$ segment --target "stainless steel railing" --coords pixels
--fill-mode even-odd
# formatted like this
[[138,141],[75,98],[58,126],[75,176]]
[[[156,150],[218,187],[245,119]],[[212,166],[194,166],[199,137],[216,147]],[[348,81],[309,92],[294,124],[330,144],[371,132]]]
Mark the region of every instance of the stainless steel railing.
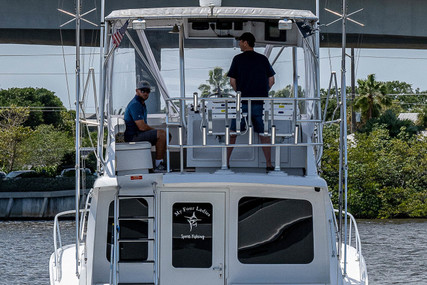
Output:
[[[360,236],[356,221],[353,215],[347,212],[342,211],[342,215],[348,214],[346,215],[350,223],[348,225],[348,236],[344,238],[344,243],[341,245],[339,245],[339,252],[344,247],[344,254],[340,254],[340,260],[343,264],[347,264],[347,257],[346,250],[347,252],[347,247],[351,247],[355,248],[357,257],[359,262],[360,280],[364,280],[367,276],[367,272],[366,265],[363,259],[362,251],[361,242]],[[339,213],[339,209],[334,209],[334,213]]]
[[[229,147],[237,148],[274,146],[278,148],[283,147],[306,146],[311,146],[321,149],[323,143],[321,135],[312,135],[313,139],[303,142],[300,137],[303,127],[312,127],[312,133],[321,131],[323,122],[320,117],[314,104],[320,104],[320,98],[283,98],[279,97],[253,98],[241,98],[239,94],[235,97],[209,98],[198,98],[197,93],[194,93],[193,98],[170,98],[166,100],[167,110],[171,104],[178,106],[179,114],[174,116],[167,114],[166,119],[167,131],[167,138],[172,127],[178,128],[178,144],[171,144],[167,141],[167,151],[168,171],[170,170],[169,161],[170,149],[179,149],[180,153],[180,162],[181,173],[183,170],[183,150],[193,148],[222,148],[225,153]],[[254,144],[252,137],[254,132],[251,121],[251,106],[254,101],[264,101],[264,131],[263,135],[271,137],[271,142],[264,144]],[[192,144],[189,142],[185,142],[185,132],[188,127],[189,113],[200,113],[201,121],[202,144]],[[246,120],[248,127],[246,131],[250,133],[248,143],[233,144],[229,144],[230,135],[239,135],[244,134],[239,128],[241,120]],[[291,124],[290,133],[280,133],[276,128],[277,121],[289,121]],[[208,144],[207,136],[224,136],[224,143],[220,144]],[[312,104],[312,115],[300,114],[300,105],[308,105],[308,103]],[[213,131],[213,121],[223,120],[224,126],[222,130]],[[241,107],[243,102],[247,103],[248,107],[247,115],[243,115]],[[230,131],[231,120],[236,120],[236,131]],[[278,140],[277,137],[288,138],[294,138],[292,143]],[[270,129],[267,128],[270,122]]]

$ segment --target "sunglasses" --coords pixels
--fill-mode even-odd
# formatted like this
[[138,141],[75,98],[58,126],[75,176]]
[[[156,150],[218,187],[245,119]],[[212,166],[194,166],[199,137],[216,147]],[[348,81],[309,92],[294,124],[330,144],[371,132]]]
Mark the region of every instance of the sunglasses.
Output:
[[140,90],[140,91],[148,94],[152,91],[151,90],[147,88],[142,88],[138,90]]

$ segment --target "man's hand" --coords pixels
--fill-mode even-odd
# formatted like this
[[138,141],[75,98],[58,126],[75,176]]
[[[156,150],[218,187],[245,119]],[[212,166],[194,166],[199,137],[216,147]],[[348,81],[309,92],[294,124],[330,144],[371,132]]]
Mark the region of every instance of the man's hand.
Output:
[[268,78],[269,85],[269,89],[272,89],[270,88],[274,85],[275,81],[275,80],[274,76],[272,76]]
[[231,77],[230,78],[230,85],[232,86],[233,90],[237,92],[237,90],[236,79]]
[[139,120],[135,121],[135,123],[140,131],[146,131],[154,129],[155,128],[153,128],[146,124],[144,120]]

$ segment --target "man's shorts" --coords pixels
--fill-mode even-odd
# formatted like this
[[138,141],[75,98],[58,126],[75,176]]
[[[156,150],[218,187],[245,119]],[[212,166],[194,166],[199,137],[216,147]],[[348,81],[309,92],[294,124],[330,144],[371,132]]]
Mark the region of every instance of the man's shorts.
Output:
[[139,131],[136,135],[135,134],[131,140],[132,142],[143,141],[148,141],[152,144],[150,145],[155,145],[157,142],[157,130],[153,129],[154,130],[143,131],[145,132]]
[[[251,106],[251,115],[252,125],[256,133],[263,133],[264,131],[263,114],[263,104],[257,103],[252,103]],[[246,123],[242,116],[241,121],[240,131],[245,131],[246,129]],[[234,118],[231,122],[230,130],[235,131],[236,131],[236,121]],[[248,113],[248,105],[246,104],[242,104],[242,113]]]

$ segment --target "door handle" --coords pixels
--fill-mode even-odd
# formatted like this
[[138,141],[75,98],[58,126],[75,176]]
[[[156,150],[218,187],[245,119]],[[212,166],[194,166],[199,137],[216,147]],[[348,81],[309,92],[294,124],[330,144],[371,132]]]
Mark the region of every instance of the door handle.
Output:
[[213,267],[212,270],[222,271],[223,270],[223,266],[221,262],[219,265],[220,266]]
[[212,268],[212,270],[217,271],[219,271],[219,278],[222,278],[223,272],[223,265],[221,262],[219,265]]

